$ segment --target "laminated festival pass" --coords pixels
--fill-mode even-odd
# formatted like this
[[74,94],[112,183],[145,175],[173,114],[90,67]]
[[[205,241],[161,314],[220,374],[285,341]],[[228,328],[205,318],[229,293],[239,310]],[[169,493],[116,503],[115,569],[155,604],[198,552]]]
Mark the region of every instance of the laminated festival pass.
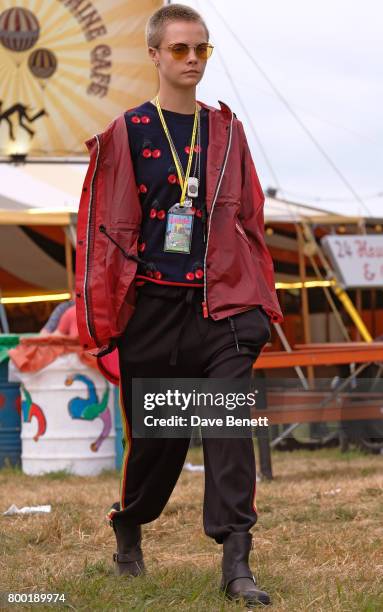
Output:
[[168,252],[183,253],[190,254],[191,242],[194,216],[189,207],[181,207],[180,204],[175,204],[169,211],[167,217],[167,222],[165,240],[164,251]]

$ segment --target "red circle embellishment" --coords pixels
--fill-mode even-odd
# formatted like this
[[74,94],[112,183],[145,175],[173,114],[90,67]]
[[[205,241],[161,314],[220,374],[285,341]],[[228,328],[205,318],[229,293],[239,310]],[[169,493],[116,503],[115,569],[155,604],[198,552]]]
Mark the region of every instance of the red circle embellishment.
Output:
[[161,150],[159,149],[154,149],[152,152],[152,157],[156,159],[160,157],[161,155]]
[[190,146],[186,146],[184,149],[185,153],[189,154],[190,152]]
[[141,118],[141,122],[144,124],[149,124],[151,120],[150,119],[148,116],[142,116]]
[[195,273],[195,277],[198,279],[202,279],[204,275],[204,273],[202,269],[197,269]]
[[146,243],[142,242],[144,243],[139,244],[138,247],[138,251],[140,252],[144,252],[144,251],[146,247]]
[[152,208],[150,211],[150,217],[151,219],[155,219],[157,215],[157,213],[156,209]]
[[152,155],[152,151],[150,149],[146,148],[145,148],[142,153],[143,157],[146,158],[150,158]]
[[192,272],[188,272],[186,275],[186,279],[191,281],[194,280],[195,276],[196,275]]
[[141,119],[136,115],[131,118],[132,123],[137,124],[141,123]]
[[160,271],[156,271],[154,274],[154,278],[158,280],[161,280],[162,278],[162,273]]
[[168,177],[168,182],[171,184],[175,184],[177,182],[177,178],[174,174],[170,174]]
[[157,217],[158,219],[162,220],[164,219],[166,214],[165,211],[166,210],[161,210],[157,212]]
[[140,194],[141,193],[147,193],[148,190],[147,187],[143,184],[142,183],[139,187]]
[[199,145],[195,145],[194,150],[196,153],[200,153],[202,151],[202,147]]
[[200,218],[202,217],[202,211],[198,209],[197,211],[196,209],[196,216]]

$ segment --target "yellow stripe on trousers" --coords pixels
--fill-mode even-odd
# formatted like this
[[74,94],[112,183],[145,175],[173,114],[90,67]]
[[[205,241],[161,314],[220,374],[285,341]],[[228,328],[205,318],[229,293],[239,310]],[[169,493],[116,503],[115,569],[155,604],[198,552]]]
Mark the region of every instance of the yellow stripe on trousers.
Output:
[[126,475],[129,458],[130,453],[132,445],[131,433],[129,425],[124,408],[122,388],[121,380],[120,378],[119,389],[119,406],[123,428],[124,438],[125,442],[123,456],[121,471],[120,486],[120,510],[124,510],[124,493],[126,481]]

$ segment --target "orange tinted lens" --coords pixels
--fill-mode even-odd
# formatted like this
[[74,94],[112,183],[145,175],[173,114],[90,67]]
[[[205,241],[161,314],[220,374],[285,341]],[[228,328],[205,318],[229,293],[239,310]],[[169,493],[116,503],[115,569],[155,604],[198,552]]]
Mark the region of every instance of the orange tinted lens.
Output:
[[208,59],[211,55],[214,48],[210,45],[205,43],[202,43],[196,47],[196,54],[198,58],[204,60]]
[[183,43],[178,43],[180,44],[176,44],[171,47],[171,51],[174,59],[180,59],[184,58],[188,55],[189,51],[189,46]]

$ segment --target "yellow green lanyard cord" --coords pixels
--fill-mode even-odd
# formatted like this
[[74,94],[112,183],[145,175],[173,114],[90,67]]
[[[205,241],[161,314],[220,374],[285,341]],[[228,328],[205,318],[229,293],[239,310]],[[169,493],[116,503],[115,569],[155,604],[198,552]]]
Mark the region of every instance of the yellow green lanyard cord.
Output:
[[177,172],[182,192],[181,194],[180,205],[184,206],[188,181],[190,174],[191,167],[195,144],[198,121],[198,108],[196,104],[192,136],[188,161],[185,177],[183,174],[183,170],[176,154],[175,147],[162,112],[158,97],[156,95],[155,101],[159,116],[166,136],[168,140]]

